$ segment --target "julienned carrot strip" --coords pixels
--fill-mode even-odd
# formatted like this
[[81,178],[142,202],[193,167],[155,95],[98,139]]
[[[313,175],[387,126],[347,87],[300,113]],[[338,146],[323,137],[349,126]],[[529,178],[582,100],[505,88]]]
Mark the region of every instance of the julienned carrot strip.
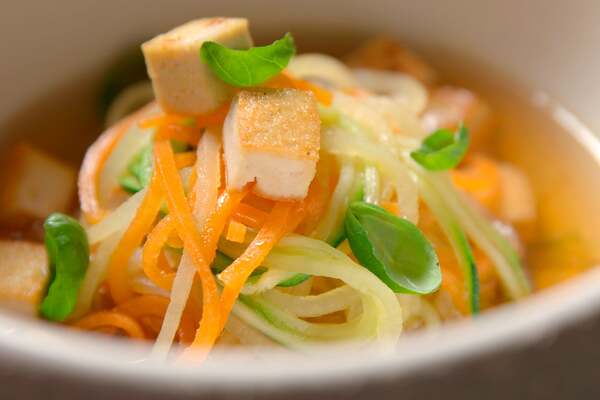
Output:
[[192,166],[195,164],[196,160],[196,156],[195,152],[191,151],[189,152],[179,153],[175,154],[175,159],[177,168],[180,169]]
[[464,164],[457,169],[451,171],[451,175],[454,185],[465,191],[481,204],[493,212],[499,200],[501,187],[499,170],[497,164],[489,158],[481,154],[474,154],[467,159]]
[[173,114],[169,113],[156,116],[145,119],[138,124],[142,129],[146,129],[155,128],[166,125],[175,125],[186,126],[188,121],[192,121],[191,117],[186,117],[181,115]]
[[387,201],[381,201],[380,206],[389,212],[395,215],[399,215],[400,213],[399,208],[397,202]]
[[[318,222],[326,208],[328,200],[328,194],[325,188],[315,179],[311,184],[307,196],[303,202],[299,204],[300,212],[296,214],[296,218],[299,218],[298,223],[298,231],[301,233],[306,233],[311,232],[318,223]],[[292,231],[296,230],[295,227]]]
[[168,215],[161,220],[154,228],[148,236],[143,248],[142,255],[142,268],[146,276],[159,287],[166,290],[170,290],[175,276],[175,272],[168,272],[161,269],[158,266],[161,253],[171,233],[175,228],[172,217]]
[[244,200],[244,204],[246,204],[258,210],[263,211],[264,215],[267,215],[273,207],[276,201],[259,196],[253,193],[249,193]]
[[324,105],[329,106],[332,104],[333,96],[330,92],[305,80],[295,78],[285,73],[281,73],[266,83],[264,86],[274,88],[293,88],[312,92],[317,100]]
[[288,202],[278,202],[274,207],[265,224],[241,256],[239,257],[219,275],[219,279],[223,282],[224,286],[221,298],[221,329],[225,324],[228,316],[244,284],[253,271],[261,264],[275,245],[286,232],[288,227],[288,219],[290,212],[294,207],[294,203]]
[[326,106],[330,106],[332,104],[333,98],[332,94],[328,91],[322,88],[307,81],[303,80],[294,79],[294,86],[296,89],[308,91],[312,92],[317,100],[322,104]]
[[137,320],[146,316],[156,316],[160,317],[164,315],[168,302],[167,298],[155,295],[144,295],[135,297],[130,300],[115,307],[114,310],[115,311],[129,315]]
[[183,247],[183,243],[180,237],[178,236],[176,231],[172,231],[167,240],[166,245],[167,245],[173,248],[182,249]]
[[227,240],[238,243],[243,243],[245,239],[247,231],[247,227],[243,224],[232,220],[229,224],[226,236]]
[[222,125],[229,111],[230,107],[230,102],[226,102],[214,111],[210,113],[199,115],[195,117],[196,127],[204,128],[209,127]]
[[129,260],[137,247],[141,244],[144,237],[150,229],[160,209],[162,200],[160,183],[157,173],[154,172],[145,197],[138,209],[132,221],[125,232],[110,259],[108,266],[107,283],[113,300],[118,304],[127,300],[134,295],[129,284],[128,266]]
[[226,225],[233,213],[250,189],[247,188],[242,191],[224,191],[219,197],[217,201],[217,206],[215,211],[210,213],[205,222],[202,233],[203,241],[203,246],[206,254],[210,255],[212,261],[217,248],[218,240]]
[[154,137],[154,141],[171,140],[175,140],[186,143],[192,146],[196,146],[200,138],[201,134],[199,129],[193,128],[177,125],[163,125],[158,127]]
[[263,226],[268,216],[268,214],[254,207],[247,204],[241,203],[238,207],[232,217],[237,221],[245,225],[255,229],[258,229]]
[[203,296],[203,308],[201,324],[195,339],[193,343],[203,351],[196,356],[203,358],[214,344],[220,332],[221,311],[217,286],[209,265],[211,261],[207,259],[202,247],[203,240],[197,228],[182,185],[175,163],[174,155],[169,142],[164,141],[156,143],[154,150],[155,167],[167,199],[168,207],[180,236],[183,240],[185,248],[195,265],[202,284]]
[[133,123],[146,113],[153,104],[150,104],[142,109],[121,121],[101,135],[87,151],[81,167],[78,179],[79,197],[80,205],[82,212],[88,223],[93,224],[99,222],[104,216],[106,212],[101,205],[98,196],[98,186],[100,174],[110,154],[120,140],[130,128]]
[[264,225],[260,230],[255,238],[242,255],[219,275],[220,280],[224,283],[224,287],[221,298],[222,316],[223,314],[222,328],[225,324],[228,316],[244,284],[253,271],[261,264],[272,249],[286,233],[294,231],[305,217],[320,206],[316,205],[322,201],[317,185],[312,183],[308,195],[301,203],[279,202],[275,204]]
[[[128,315],[138,321],[142,321],[146,317],[155,317],[160,319],[164,318],[169,301],[169,299],[165,297],[153,295],[138,296],[116,307],[114,310],[115,311]],[[184,314],[179,327],[178,334],[180,342],[192,342],[195,329],[196,318],[197,318],[195,310],[190,310]]]
[[[215,254],[219,238],[228,220],[244,198],[249,193],[249,186],[242,191],[224,191],[217,200],[216,209],[208,214],[201,233],[203,244],[203,249],[208,258],[212,259]],[[196,333],[195,339],[191,344],[190,348],[186,351],[185,356],[191,358],[197,359],[205,356],[208,349],[203,338],[206,329],[204,324],[202,324]],[[197,355],[197,347],[202,351]],[[221,332],[219,328],[217,335]]]
[[88,315],[73,324],[74,327],[87,330],[97,330],[103,328],[116,328],[126,333],[129,337],[137,339],[144,339],[145,335],[143,330],[139,323],[134,319],[126,314],[115,311],[100,311]]
[[189,116],[171,113],[162,115],[157,117],[149,118],[141,122],[140,125],[143,128],[150,128],[168,125],[188,126],[190,121],[193,121],[194,128],[203,128],[211,126],[217,126],[222,124],[229,110],[230,105],[229,101],[211,112],[194,116]]

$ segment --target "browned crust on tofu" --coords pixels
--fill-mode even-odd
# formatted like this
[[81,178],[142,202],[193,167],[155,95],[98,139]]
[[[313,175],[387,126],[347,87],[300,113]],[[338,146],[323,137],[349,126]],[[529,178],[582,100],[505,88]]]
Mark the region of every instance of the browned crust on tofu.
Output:
[[317,160],[320,146],[320,119],[314,95],[310,92],[293,89],[260,89],[262,90],[242,91],[237,95],[236,126],[239,137],[239,142],[243,150],[267,152],[286,157],[297,159]]

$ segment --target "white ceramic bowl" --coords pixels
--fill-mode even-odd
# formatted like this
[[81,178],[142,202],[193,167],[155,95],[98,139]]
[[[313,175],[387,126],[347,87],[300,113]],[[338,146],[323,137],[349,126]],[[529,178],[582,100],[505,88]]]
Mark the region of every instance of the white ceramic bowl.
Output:
[[[592,1],[555,1],[543,0],[486,2],[474,0],[400,2],[391,0],[289,1],[276,0],[234,1],[179,0],[170,2],[65,0],[58,2],[25,1],[4,3],[0,15],[0,83],[0,127],[5,131],[43,126],[31,115],[31,125],[16,126],[4,123],[51,92],[58,106],[50,120],[83,127],[100,77],[116,51],[129,44],[199,16],[229,15],[247,16],[258,38],[271,38],[288,30],[320,49],[348,49],[360,38],[383,32],[398,36],[450,69],[457,64],[451,55],[467,61],[463,74],[477,74],[472,66],[490,66],[499,76],[508,77],[528,87],[523,101],[536,101],[571,132],[571,136],[558,139],[567,149],[574,181],[583,182],[580,196],[583,227],[592,243],[600,225],[598,213],[600,144],[573,114],[554,107],[553,99],[578,115],[589,126],[600,126],[600,113],[596,112],[600,97],[600,54],[596,48],[600,37],[600,3]],[[3,398],[107,398],[247,398],[264,396],[289,399],[320,395],[324,398],[426,397],[441,394],[465,397],[478,393],[491,398],[560,394],[557,383],[570,374],[590,378],[571,363],[566,371],[543,371],[547,353],[556,351],[567,362],[569,351],[582,351],[571,338],[552,348],[547,338],[565,336],[600,311],[600,271],[591,271],[581,277],[515,305],[504,306],[472,321],[461,322],[434,334],[408,336],[402,341],[397,352],[382,354],[373,350],[323,352],[316,359],[275,353],[256,360],[241,354],[219,355],[209,366],[199,370],[142,361],[136,347],[67,333],[0,314],[0,392]],[[563,158],[560,148],[549,166]],[[76,88],[61,89],[74,80]],[[571,385],[583,383],[571,378]]]

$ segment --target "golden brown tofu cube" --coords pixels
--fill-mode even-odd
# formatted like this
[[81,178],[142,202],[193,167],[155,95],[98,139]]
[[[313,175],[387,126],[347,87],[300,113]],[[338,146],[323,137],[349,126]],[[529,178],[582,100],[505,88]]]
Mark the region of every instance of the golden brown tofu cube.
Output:
[[366,42],[360,47],[349,55],[346,59],[347,64],[352,67],[368,68],[393,71],[405,73],[412,76],[427,86],[433,86],[437,81],[437,72],[430,66],[419,56],[415,53],[394,40],[384,37],[376,37]]
[[76,189],[76,172],[74,168],[48,155],[41,151],[24,144],[17,144],[11,150],[3,166],[2,193],[0,214],[4,220],[15,220],[24,218],[43,219],[53,212],[67,212],[74,202]]
[[0,243],[0,306],[32,315],[36,315],[38,306],[46,290],[49,277],[49,270],[45,247],[41,244],[19,241],[2,241]]
[[233,49],[246,49],[252,46],[252,39],[248,30],[248,20],[239,18],[206,18],[192,21],[156,37],[141,46],[144,54],[149,75],[152,81],[155,95],[162,108],[167,112],[187,114],[198,114],[212,111],[233,95],[233,88],[220,80],[200,58],[200,50],[204,41],[214,41]]
[[297,199],[305,197],[310,183],[314,177],[319,154],[320,140],[320,119],[313,93],[292,89],[265,89],[261,90],[240,92],[233,102],[225,123],[223,132],[225,157],[227,172],[227,187],[235,189],[239,189],[250,182],[256,181],[255,191],[263,196],[275,199]]

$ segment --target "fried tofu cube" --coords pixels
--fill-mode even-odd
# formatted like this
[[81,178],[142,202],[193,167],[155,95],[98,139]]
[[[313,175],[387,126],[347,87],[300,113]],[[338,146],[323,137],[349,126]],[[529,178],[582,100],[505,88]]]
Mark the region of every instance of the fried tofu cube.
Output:
[[256,181],[255,191],[262,196],[274,199],[300,199],[305,197],[310,183],[314,177],[319,154],[320,140],[320,119],[313,93],[294,89],[264,89],[253,91],[242,91],[235,98],[225,122],[223,134],[227,181],[228,188],[240,189],[248,183]]
[[186,114],[199,114],[209,112],[215,109],[233,95],[233,88],[219,79],[200,58],[200,50],[204,41],[213,41],[233,49],[249,49],[253,44],[248,28],[248,23],[247,19],[231,18],[206,18],[192,21],[178,27],[143,44],[142,47],[149,75],[152,81],[155,96],[162,108],[168,112]]
[[36,316],[38,306],[45,294],[50,274],[45,247],[41,244],[19,241],[11,241],[1,240],[0,245],[0,307]]
[[15,221],[23,218],[43,219],[53,212],[67,212],[74,204],[76,189],[76,169],[26,144],[17,144],[11,150],[8,157],[5,161],[3,169],[2,190],[0,201],[0,215],[4,221]]
[[417,54],[399,43],[387,37],[376,37],[364,43],[364,44],[346,57],[346,63],[352,67],[378,69],[405,73],[412,76],[427,86],[434,86],[438,79],[437,72]]

